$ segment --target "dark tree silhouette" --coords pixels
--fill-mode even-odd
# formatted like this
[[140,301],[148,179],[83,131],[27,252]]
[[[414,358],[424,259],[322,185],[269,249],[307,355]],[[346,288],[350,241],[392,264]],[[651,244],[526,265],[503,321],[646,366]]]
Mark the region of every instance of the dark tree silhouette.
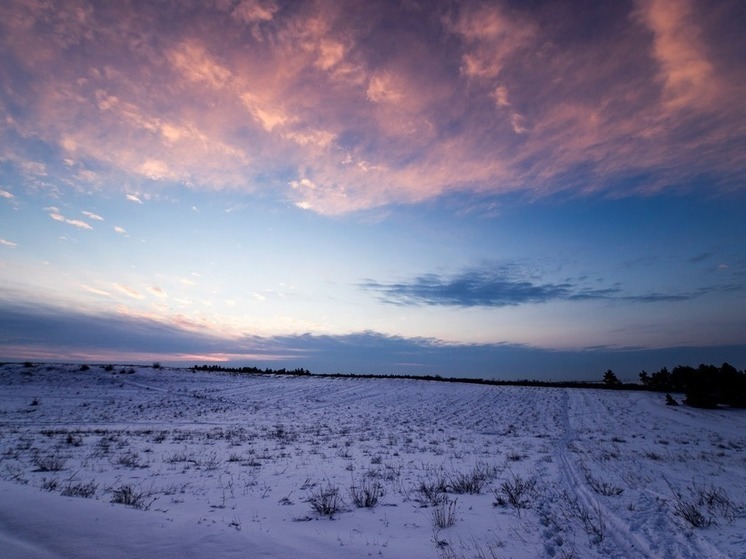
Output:
[[613,387],[620,387],[622,383],[620,381],[614,372],[610,369],[604,373],[603,377],[603,381],[606,386]]

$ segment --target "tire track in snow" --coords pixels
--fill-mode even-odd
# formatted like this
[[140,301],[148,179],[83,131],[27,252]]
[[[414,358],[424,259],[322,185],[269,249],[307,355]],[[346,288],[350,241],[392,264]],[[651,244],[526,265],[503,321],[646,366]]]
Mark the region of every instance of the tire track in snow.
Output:
[[[630,431],[633,423],[640,423],[633,415],[638,408],[634,405],[621,408],[615,406],[609,407],[608,395],[601,397],[594,393],[583,391],[565,392],[563,407],[564,434],[557,449],[560,466],[560,475],[570,483],[573,493],[584,506],[603,513],[607,529],[611,528],[613,542],[621,553],[612,555],[614,548],[603,544],[598,547],[610,556],[629,557],[679,557],[689,559],[728,559],[728,555],[724,554],[704,538],[695,533],[689,533],[675,523],[666,507],[661,508],[653,504],[663,502],[669,497],[646,487],[637,490],[638,502],[649,504],[643,509],[636,509],[631,518],[625,519],[616,514],[597,497],[585,480],[584,472],[579,470],[575,461],[568,452],[575,441],[588,445],[592,441],[581,441],[579,435],[572,427],[570,417],[569,394],[573,395],[575,401],[572,410],[582,409],[581,425],[587,426],[590,417],[596,431],[613,432],[610,425],[617,425],[621,432]],[[610,424],[608,429],[603,428],[603,423]],[[627,463],[624,469],[629,471],[631,466]],[[630,551],[627,541],[633,542]],[[620,541],[628,547],[619,546]],[[663,539],[660,534],[667,534]]]
[[556,455],[559,465],[559,472],[562,483],[586,510],[590,515],[595,511],[598,515],[597,522],[603,522],[603,527],[599,525],[599,530],[603,530],[603,540],[598,544],[608,556],[626,558],[634,557],[641,558],[653,558],[657,556],[644,541],[631,532],[628,524],[607,507],[599,500],[594,497],[593,492],[586,484],[584,480],[584,475],[578,468],[569,454],[571,444],[578,438],[570,423],[570,414],[568,389],[564,389],[562,400],[562,414],[563,434],[556,447]]

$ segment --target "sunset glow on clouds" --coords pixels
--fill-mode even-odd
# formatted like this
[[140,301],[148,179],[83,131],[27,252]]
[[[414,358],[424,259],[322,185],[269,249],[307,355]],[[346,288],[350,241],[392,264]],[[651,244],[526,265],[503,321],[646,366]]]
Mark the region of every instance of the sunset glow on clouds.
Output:
[[[170,329],[199,332],[237,345],[214,350],[222,355],[270,355],[303,361],[313,352],[306,336],[350,336],[365,331],[386,340],[407,340],[426,353],[430,344],[493,344],[496,352],[507,345],[542,351],[744,345],[746,254],[742,231],[746,174],[746,75],[743,12],[736,1],[641,0],[634,2],[282,2],[270,0],[106,3],[88,2],[17,2],[0,5],[1,90],[0,169],[0,297],[9,305],[33,303],[58,317],[107,316],[112,321],[145,317]],[[18,349],[55,341],[50,331],[21,341],[0,333],[0,356],[23,358]],[[297,351],[273,342],[271,351],[240,346],[245,337],[269,341],[300,335]],[[163,346],[163,355],[210,353]],[[397,361],[387,357],[370,369],[393,370]]]

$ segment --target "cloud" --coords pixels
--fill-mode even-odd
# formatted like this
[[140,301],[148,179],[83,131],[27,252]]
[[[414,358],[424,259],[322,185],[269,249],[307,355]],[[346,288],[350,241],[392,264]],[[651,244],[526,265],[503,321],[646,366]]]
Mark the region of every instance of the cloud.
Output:
[[271,0],[267,1],[253,0],[242,0],[231,12],[232,16],[246,23],[250,23],[271,21],[278,10],[277,4]]
[[702,38],[702,31],[692,4],[689,0],[639,0],[640,19],[654,32],[653,53],[660,66],[660,75],[664,90],[664,102],[667,107],[674,110],[686,107],[706,105],[712,102],[719,88],[718,81],[713,64],[708,58]]
[[24,360],[37,355],[43,359],[58,360],[172,362],[190,365],[213,360],[235,365],[305,367],[316,373],[436,374],[447,376],[508,379],[569,380],[599,380],[601,371],[611,368],[623,378],[636,381],[639,370],[656,370],[672,364],[728,361],[739,369],[746,367],[746,345],[709,347],[635,348],[598,347],[567,351],[555,351],[515,344],[448,344],[436,339],[391,336],[369,331],[338,335],[315,336],[306,334],[294,336],[225,338],[208,335],[198,329],[183,327],[175,320],[170,322],[113,313],[88,314],[78,311],[0,298],[0,359]]
[[[89,224],[81,220],[69,219],[65,217],[61,214],[54,211],[50,211],[49,215],[53,220],[68,224],[81,229],[90,230],[94,229]],[[50,210],[56,210],[56,208],[50,208]]]
[[99,215],[89,211],[82,211],[83,215],[84,215],[90,219],[97,221],[104,221],[104,218]]
[[0,245],[11,248],[15,248],[18,246],[17,243],[1,238],[0,239]]
[[144,295],[132,287],[117,283],[115,283],[114,286],[117,290],[126,295],[135,299],[144,299]]
[[529,46],[533,41],[537,33],[537,26],[534,22],[503,9],[498,3],[472,6],[465,5],[456,18],[447,21],[447,26],[451,32],[461,37],[464,44],[464,51],[462,58],[461,72],[469,78],[490,79],[498,77],[506,60],[518,50]]
[[11,193],[2,189],[0,189],[0,198],[11,200],[15,198],[15,196]]
[[165,162],[153,159],[148,159],[138,169],[139,173],[148,178],[154,180],[161,180],[170,179],[175,180],[179,178],[178,174],[171,170]]
[[711,252],[706,252],[694,256],[687,260],[691,263],[698,263],[709,259],[715,256],[715,254]]
[[83,229],[91,230],[94,228],[91,226],[87,223],[81,220],[77,220],[65,219],[65,222],[75,227]]
[[107,291],[97,288],[86,285],[81,285],[81,288],[90,293],[106,297],[111,297],[111,293]]
[[437,274],[426,274],[415,278],[409,282],[393,283],[381,283],[369,280],[360,285],[363,289],[378,292],[384,302],[401,305],[424,305],[474,307],[498,307],[547,302],[554,300],[580,300],[608,298],[617,293],[618,289],[590,289],[572,285],[568,283],[541,283],[516,277],[516,272],[508,267],[498,266],[465,271],[447,278]]
[[142,200],[137,196],[132,194],[127,194],[126,197],[127,200],[139,204],[143,204]]
[[[141,203],[158,183],[201,190],[231,189],[250,195],[262,189],[318,213],[336,214],[400,203],[416,203],[457,192],[497,195],[519,191],[532,198],[566,191],[624,196],[697,186],[705,176],[708,190],[741,189],[746,181],[742,101],[746,78],[741,61],[743,17],[733,2],[714,10],[687,0],[640,0],[634,3],[594,4],[578,11],[571,3],[534,3],[517,10],[502,2],[481,3],[436,1],[420,12],[414,3],[375,1],[360,5],[341,2],[296,3],[253,0],[212,5],[159,3],[146,10],[134,10],[125,3],[33,4],[11,0],[0,5],[0,52],[9,99],[1,105],[7,117],[0,155],[22,175],[28,187],[53,189],[68,185],[86,189],[79,177],[91,176],[98,187],[131,189],[128,200]],[[292,189],[289,182],[311,180],[317,189]],[[50,157],[39,162],[39,144]]]
[[153,286],[148,288],[148,292],[157,297],[161,298],[165,298],[167,297],[167,293],[162,289],[161,288],[156,286]]
[[77,351],[94,349],[128,351],[187,351],[190,343],[194,344],[194,349],[198,348],[207,349],[210,345],[210,337],[197,335],[166,324],[146,319],[129,317],[116,314],[89,314],[53,307],[0,301],[0,312],[4,318],[2,325],[4,344],[76,348]]
[[113,229],[116,233],[126,236],[128,236],[128,234],[126,230],[123,227],[119,226],[114,226]]
[[226,85],[232,76],[231,71],[216,60],[200,42],[190,40],[182,43],[167,53],[167,57],[173,66],[191,81],[198,83],[203,83],[214,89],[219,89]]
[[722,284],[703,287],[687,292],[628,294],[617,286],[606,288],[590,288],[579,282],[575,283],[566,282],[562,283],[542,282],[528,277],[518,267],[511,265],[495,265],[469,269],[449,276],[438,274],[424,274],[407,281],[395,283],[383,283],[371,279],[358,284],[361,289],[378,293],[379,299],[385,303],[406,306],[443,306],[466,307],[501,307],[545,303],[553,301],[577,301],[600,300],[643,303],[680,302],[722,292],[743,291],[743,286]]

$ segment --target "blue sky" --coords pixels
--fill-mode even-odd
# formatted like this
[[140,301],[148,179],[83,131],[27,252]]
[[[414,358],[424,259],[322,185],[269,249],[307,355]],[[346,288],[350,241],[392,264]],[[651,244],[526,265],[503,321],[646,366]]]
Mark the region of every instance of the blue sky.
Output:
[[559,2],[289,3],[260,0],[107,4],[82,1],[42,4],[9,1],[0,6],[0,104],[4,125],[0,132],[0,359],[187,363],[218,362],[339,372],[433,374],[506,378],[598,378],[608,367],[631,379],[643,368],[725,361],[746,368],[746,195],[744,20],[738,2],[646,1],[607,4]]

